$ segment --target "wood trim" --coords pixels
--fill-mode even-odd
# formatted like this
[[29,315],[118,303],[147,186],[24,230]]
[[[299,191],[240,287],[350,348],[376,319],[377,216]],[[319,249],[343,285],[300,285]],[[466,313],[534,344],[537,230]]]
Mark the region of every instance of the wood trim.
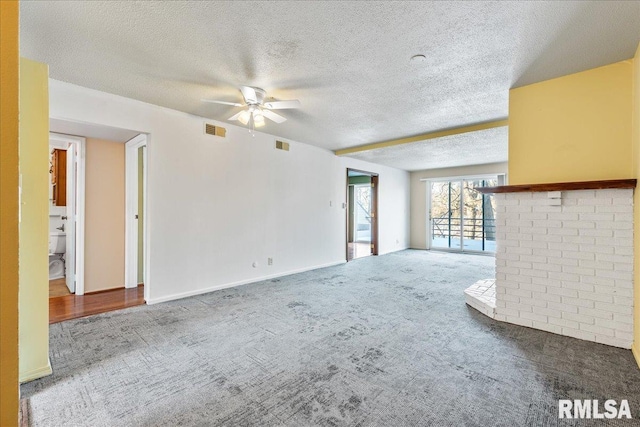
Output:
[[357,146],[343,149],[335,150],[334,153],[339,156],[360,152],[400,145],[415,142],[424,141],[437,138],[484,130],[500,127],[508,126],[508,119],[497,120],[497,121],[478,123],[470,125],[447,129],[409,137]]
[[620,180],[588,181],[578,182],[550,183],[501,186],[477,188],[477,190],[484,194],[499,193],[532,192],[560,191],[583,190],[612,189],[632,189],[636,187],[637,179],[622,179]]
[[372,175],[371,180],[372,192],[371,190],[372,198],[372,208],[374,215],[372,215],[372,229],[371,233],[372,255],[377,256],[379,253],[379,247],[378,228],[379,220],[378,199],[379,175]]

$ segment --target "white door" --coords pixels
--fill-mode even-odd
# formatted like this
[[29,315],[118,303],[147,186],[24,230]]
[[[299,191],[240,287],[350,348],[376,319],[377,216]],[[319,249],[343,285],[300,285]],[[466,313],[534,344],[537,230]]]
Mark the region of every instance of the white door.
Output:
[[76,144],[72,143],[68,143],[67,154],[67,195],[66,218],[65,226],[66,236],[65,274],[67,287],[71,293],[75,293],[76,271],[76,255],[75,251],[76,239],[77,209],[76,211],[77,201],[76,193],[77,173],[77,161]]

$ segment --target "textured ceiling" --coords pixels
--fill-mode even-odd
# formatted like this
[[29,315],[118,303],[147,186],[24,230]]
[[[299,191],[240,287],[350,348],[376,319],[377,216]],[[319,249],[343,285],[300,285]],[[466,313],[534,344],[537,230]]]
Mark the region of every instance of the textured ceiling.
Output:
[[347,156],[371,162],[383,164],[410,171],[504,162],[508,161],[508,126],[496,128],[417,142],[353,153]]
[[[202,103],[201,98],[240,101],[239,84],[266,88],[268,95],[280,99],[298,98],[302,103],[302,109],[282,111],[289,120],[281,125],[269,123],[263,131],[333,150],[507,117],[509,88],[632,58],[640,38],[640,2],[280,2],[21,1],[21,56],[48,63],[52,78],[223,121],[239,110],[234,107]],[[425,62],[409,63],[413,54],[425,54]]]

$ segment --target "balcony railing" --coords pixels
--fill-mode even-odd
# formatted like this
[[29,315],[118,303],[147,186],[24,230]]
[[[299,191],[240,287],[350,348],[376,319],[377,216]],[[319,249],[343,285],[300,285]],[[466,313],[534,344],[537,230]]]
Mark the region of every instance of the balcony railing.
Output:
[[453,218],[445,217],[432,218],[432,238],[443,238],[451,240],[460,238],[462,233],[463,239],[490,241],[495,241],[495,233],[496,231],[495,218]]

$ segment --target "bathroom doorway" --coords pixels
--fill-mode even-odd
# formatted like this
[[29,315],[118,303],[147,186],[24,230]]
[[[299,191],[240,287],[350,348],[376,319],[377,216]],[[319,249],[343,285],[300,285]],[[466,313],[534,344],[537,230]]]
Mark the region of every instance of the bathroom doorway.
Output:
[[84,246],[84,161],[85,138],[55,133],[50,133],[49,149],[50,153],[49,208],[49,296],[54,297],[75,294],[83,294],[84,288],[82,266],[80,249]]
[[347,248],[346,255],[347,261],[372,255],[378,255],[377,240],[378,225],[377,214],[377,202],[378,174],[352,169],[347,169]]

